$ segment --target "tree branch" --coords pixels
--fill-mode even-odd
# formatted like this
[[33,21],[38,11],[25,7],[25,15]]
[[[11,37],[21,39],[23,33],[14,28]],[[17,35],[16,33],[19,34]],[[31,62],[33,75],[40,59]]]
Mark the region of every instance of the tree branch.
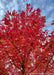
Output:
[[[42,60],[41,60],[35,68],[28,73],[28,75],[35,70],[36,70],[36,69],[39,65]],[[35,63],[35,65],[36,65],[36,64]]]
[[[16,45],[14,45],[13,39],[11,42],[12,44],[20,54],[21,54],[21,53],[19,49],[18,49]],[[21,59],[22,59],[22,55],[21,55]],[[11,34],[12,36],[12,31]],[[11,38],[12,40],[12,37]],[[21,62],[20,61],[20,63],[21,63]]]
[[[10,56],[9,55],[1,42],[0,43],[1,43],[4,50],[10,59],[12,60]],[[13,62],[12,62],[14,66],[15,66],[19,69],[22,70]]]
[[46,67],[43,75],[45,75],[46,72],[50,62],[51,62],[52,59],[54,54],[53,54],[48,63]]

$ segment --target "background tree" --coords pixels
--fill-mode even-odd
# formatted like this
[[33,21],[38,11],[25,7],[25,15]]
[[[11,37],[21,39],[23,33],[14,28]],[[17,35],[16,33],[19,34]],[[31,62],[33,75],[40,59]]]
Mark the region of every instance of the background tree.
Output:
[[[42,11],[38,8],[37,9],[32,11],[33,7],[30,7],[30,4],[26,4],[26,11],[18,11],[18,13],[14,10],[12,13],[8,11],[7,12],[4,17],[0,22],[0,74],[3,75],[39,75],[43,73],[43,75],[48,75],[48,73],[51,73],[53,75],[54,73],[54,57],[53,59],[54,55],[54,32],[53,30],[49,36],[48,31],[48,30],[43,31],[43,27],[45,27],[45,21],[46,23],[45,16],[41,16],[40,12]],[[54,22],[53,20],[52,24],[53,26],[53,22]]]

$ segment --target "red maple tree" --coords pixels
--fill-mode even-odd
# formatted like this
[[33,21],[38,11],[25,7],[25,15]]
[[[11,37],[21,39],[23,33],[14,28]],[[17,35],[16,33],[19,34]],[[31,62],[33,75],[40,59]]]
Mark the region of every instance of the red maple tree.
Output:
[[43,75],[49,75],[47,74],[51,75],[49,74],[53,75],[54,73],[54,57],[53,59],[54,55],[54,32],[53,30],[49,36],[48,31],[48,30],[43,31],[43,27],[45,27],[45,21],[46,23],[45,16],[41,16],[40,12],[41,14],[41,12],[40,8],[36,8],[38,9],[32,11],[33,7],[30,7],[30,4],[26,4],[26,11],[18,11],[18,13],[14,10],[12,13],[8,11],[7,12],[4,17],[0,22],[0,75],[42,75],[43,72]]

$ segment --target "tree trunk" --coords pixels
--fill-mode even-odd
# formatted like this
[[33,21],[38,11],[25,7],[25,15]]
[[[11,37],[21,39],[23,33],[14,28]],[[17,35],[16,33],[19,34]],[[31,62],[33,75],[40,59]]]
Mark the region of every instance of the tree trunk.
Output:
[[25,68],[23,64],[22,66],[22,74],[24,75],[25,71]]

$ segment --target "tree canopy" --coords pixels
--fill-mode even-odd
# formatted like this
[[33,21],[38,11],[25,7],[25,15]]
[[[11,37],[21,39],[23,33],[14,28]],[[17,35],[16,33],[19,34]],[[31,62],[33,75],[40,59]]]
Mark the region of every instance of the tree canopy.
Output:
[[[48,30],[43,31],[43,29],[45,26],[46,21],[46,17],[45,16],[41,16],[41,12],[40,8],[38,8],[32,11],[33,7],[30,7],[30,4],[26,4],[26,11],[23,10],[21,11],[16,12],[15,9],[12,13],[8,11],[7,12],[4,16],[2,20],[0,20],[0,75],[41,75],[43,72],[43,75],[47,75],[50,74],[48,75],[52,74],[53,75],[54,71],[54,57],[53,59],[54,55],[54,30],[50,33],[52,34],[48,34]],[[54,25],[54,21],[53,20],[52,25]]]

